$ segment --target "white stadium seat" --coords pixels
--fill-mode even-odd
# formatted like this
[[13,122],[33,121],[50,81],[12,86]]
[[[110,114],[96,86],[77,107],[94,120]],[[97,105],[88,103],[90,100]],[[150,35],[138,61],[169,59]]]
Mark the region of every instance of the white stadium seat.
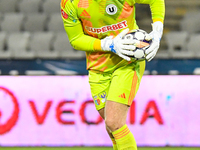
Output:
[[33,32],[44,31],[46,27],[47,17],[47,15],[43,13],[30,13],[32,14],[27,14],[25,18],[25,20],[23,26],[24,30],[27,31]]
[[37,58],[44,58],[51,59],[49,58],[55,59],[53,58],[58,58],[58,52],[53,50],[52,45],[53,40],[54,36],[54,33],[52,32],[34,32],[32,35],[30,42],[30,49],[35,51],[36,53]]
[[42,11],[48,14],[55,13],[59,13],[60,11],[60,0],[45,0],[43,4],[42,5]]
[[50,31],[59,32],[63,31],[61,32],[65,32],[63,22],[61,16],[61,14],[59,13],[54,13],[49,16],[49,21],[47,27],[47,29]]
[[24,19],[24,14],[20,13],[5,13],[4,16],[4,18],[1,23],[1,29],[2,31],[11,32],[20,32],[22,30],[22,26]]
[[4,12],[2,13],[9,12],[16,12],[17,10],[17,5],[19,1],[20,0],[0,0],[0,12]]
[[19,3],[18,8],[20,12],[27,13],[35,13],[39,12],[41,8],[42,0],[21,0]]
[[5,50],[6,44],[6,40],[7,36],[6,32],[0,32],[0,59],[9,59],[11,56],[11,51],[6,49]]
[[74,50],[70,43],[69,42],[67,35],[65,32],[58,32],[55,37],[55,40],[53,44],[54,49],[59,52],[59,57],[61,58],[65,58],[80,59],[85,58],[85,53],[84,51]]
[[200,21],[200,12],[198,11],[190,11],[188,12],[184,15],[184,16],[182,20],[180,20],[180,29],[183,31],[185,31],[189,33],[190,34],[197,32],[200,32],[200,25],[199,27]]
[[193,53],[195,58],[200,58],[200,33],[195,33],[197,34],[191,34],[190,37],[189,41],[187,45],[187,49]]
[[0,25],[3,19],[3,13],[0,12]]
[[177,47],[182,50],[185,50],[186,48],[186,43],[188,39],[189,36],[187,32],[185,31],[172,31],[164,34],[167,44],[169,51],[174,51],[176,48]]
[[172,31],[167,33],[163,36],[165,37],[168,48],[168,50],[170,57],[177,58],[193,58],[194,56],[192,52],[188,51],[187,47],[186,47],[188,40],[189,34],[185,31]]
[[30,33],[28,32],[19,32],[17,33],[13,33],[8,36],[8,42],[7,40],[8,48],[11,52],[12,50],[12,58],[21,59],[31,59],[35,57],[35,54],[33,50],[32,52],[29,48],[30,37]]
[[0,50],[3,50],[5,48],[6,38],[6,32],[0,32]]

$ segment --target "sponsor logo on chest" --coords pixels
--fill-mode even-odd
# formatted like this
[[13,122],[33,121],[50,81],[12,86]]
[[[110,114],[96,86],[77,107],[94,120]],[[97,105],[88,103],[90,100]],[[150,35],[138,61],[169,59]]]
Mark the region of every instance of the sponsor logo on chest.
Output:
[[120,23],[110,25],[104,26],[100,28],[95,28],[87,26],[85,26],[85,29],[90,32],[99,34],[100,33],[104,33],[110,31],[114,31],[125,28],[128,26],[127,23],[126,19],[125,21],[119,22]]

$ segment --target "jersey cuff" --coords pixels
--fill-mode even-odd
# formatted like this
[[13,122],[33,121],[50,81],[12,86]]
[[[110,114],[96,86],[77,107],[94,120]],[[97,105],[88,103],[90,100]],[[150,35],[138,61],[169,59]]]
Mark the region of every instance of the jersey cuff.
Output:
[[94,47],[93,45],[94,51],[101,51],[102,50],[101,45],[101,40],[97,39],[94,41]]
[[165,21],[163,19],[157,18],[155,19],[153,19],[153,23],[159,21],[163,23]]

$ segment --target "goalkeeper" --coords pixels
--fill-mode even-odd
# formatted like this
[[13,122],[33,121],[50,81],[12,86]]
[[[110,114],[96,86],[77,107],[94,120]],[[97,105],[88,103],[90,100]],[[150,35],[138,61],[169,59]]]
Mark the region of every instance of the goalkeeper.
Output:
[[133,135],[130,131],[126,124],[126,119],[128,110],[137,92],[145,67],[145,61],[131,61],[130,55],[132,57],[134,52],[130,51],[135,49],[135,41],[130,39],[125,41],[122,37],[131,30],[138,28],[135,18],[135,3],[143,4],[147,4],[150,6],[152,17],[152,31],[150,35],[153,41],[149,48],[146,51],[146,60],[149,61],[153,59],[158,50],[163,31],[163,25],[165,10],[164,0],[61,0],[61,12],[65,30],[66,30],[70,43],[75,49],[84,51],[86,52],[87,68],[89,71],[89,80],[92,96],[97,110],[105,121],[106,129],[113,143],[113,150],[136,150],[137,146]]

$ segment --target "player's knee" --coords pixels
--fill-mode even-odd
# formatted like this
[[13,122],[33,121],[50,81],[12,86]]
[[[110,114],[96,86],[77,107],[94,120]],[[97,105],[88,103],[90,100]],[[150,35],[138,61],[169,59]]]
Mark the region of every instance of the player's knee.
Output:
[[112,118],[106,118],[105,121],[106,126],[113,132],[114,131],[118,129],[122,126],[118,121],[119,120],[115,120]]
[[108,128],[109,128],[112,132],[113,128],[115,128],[115,124],[116,125],[114,120],[113,119],[105,118],[105,123]]

